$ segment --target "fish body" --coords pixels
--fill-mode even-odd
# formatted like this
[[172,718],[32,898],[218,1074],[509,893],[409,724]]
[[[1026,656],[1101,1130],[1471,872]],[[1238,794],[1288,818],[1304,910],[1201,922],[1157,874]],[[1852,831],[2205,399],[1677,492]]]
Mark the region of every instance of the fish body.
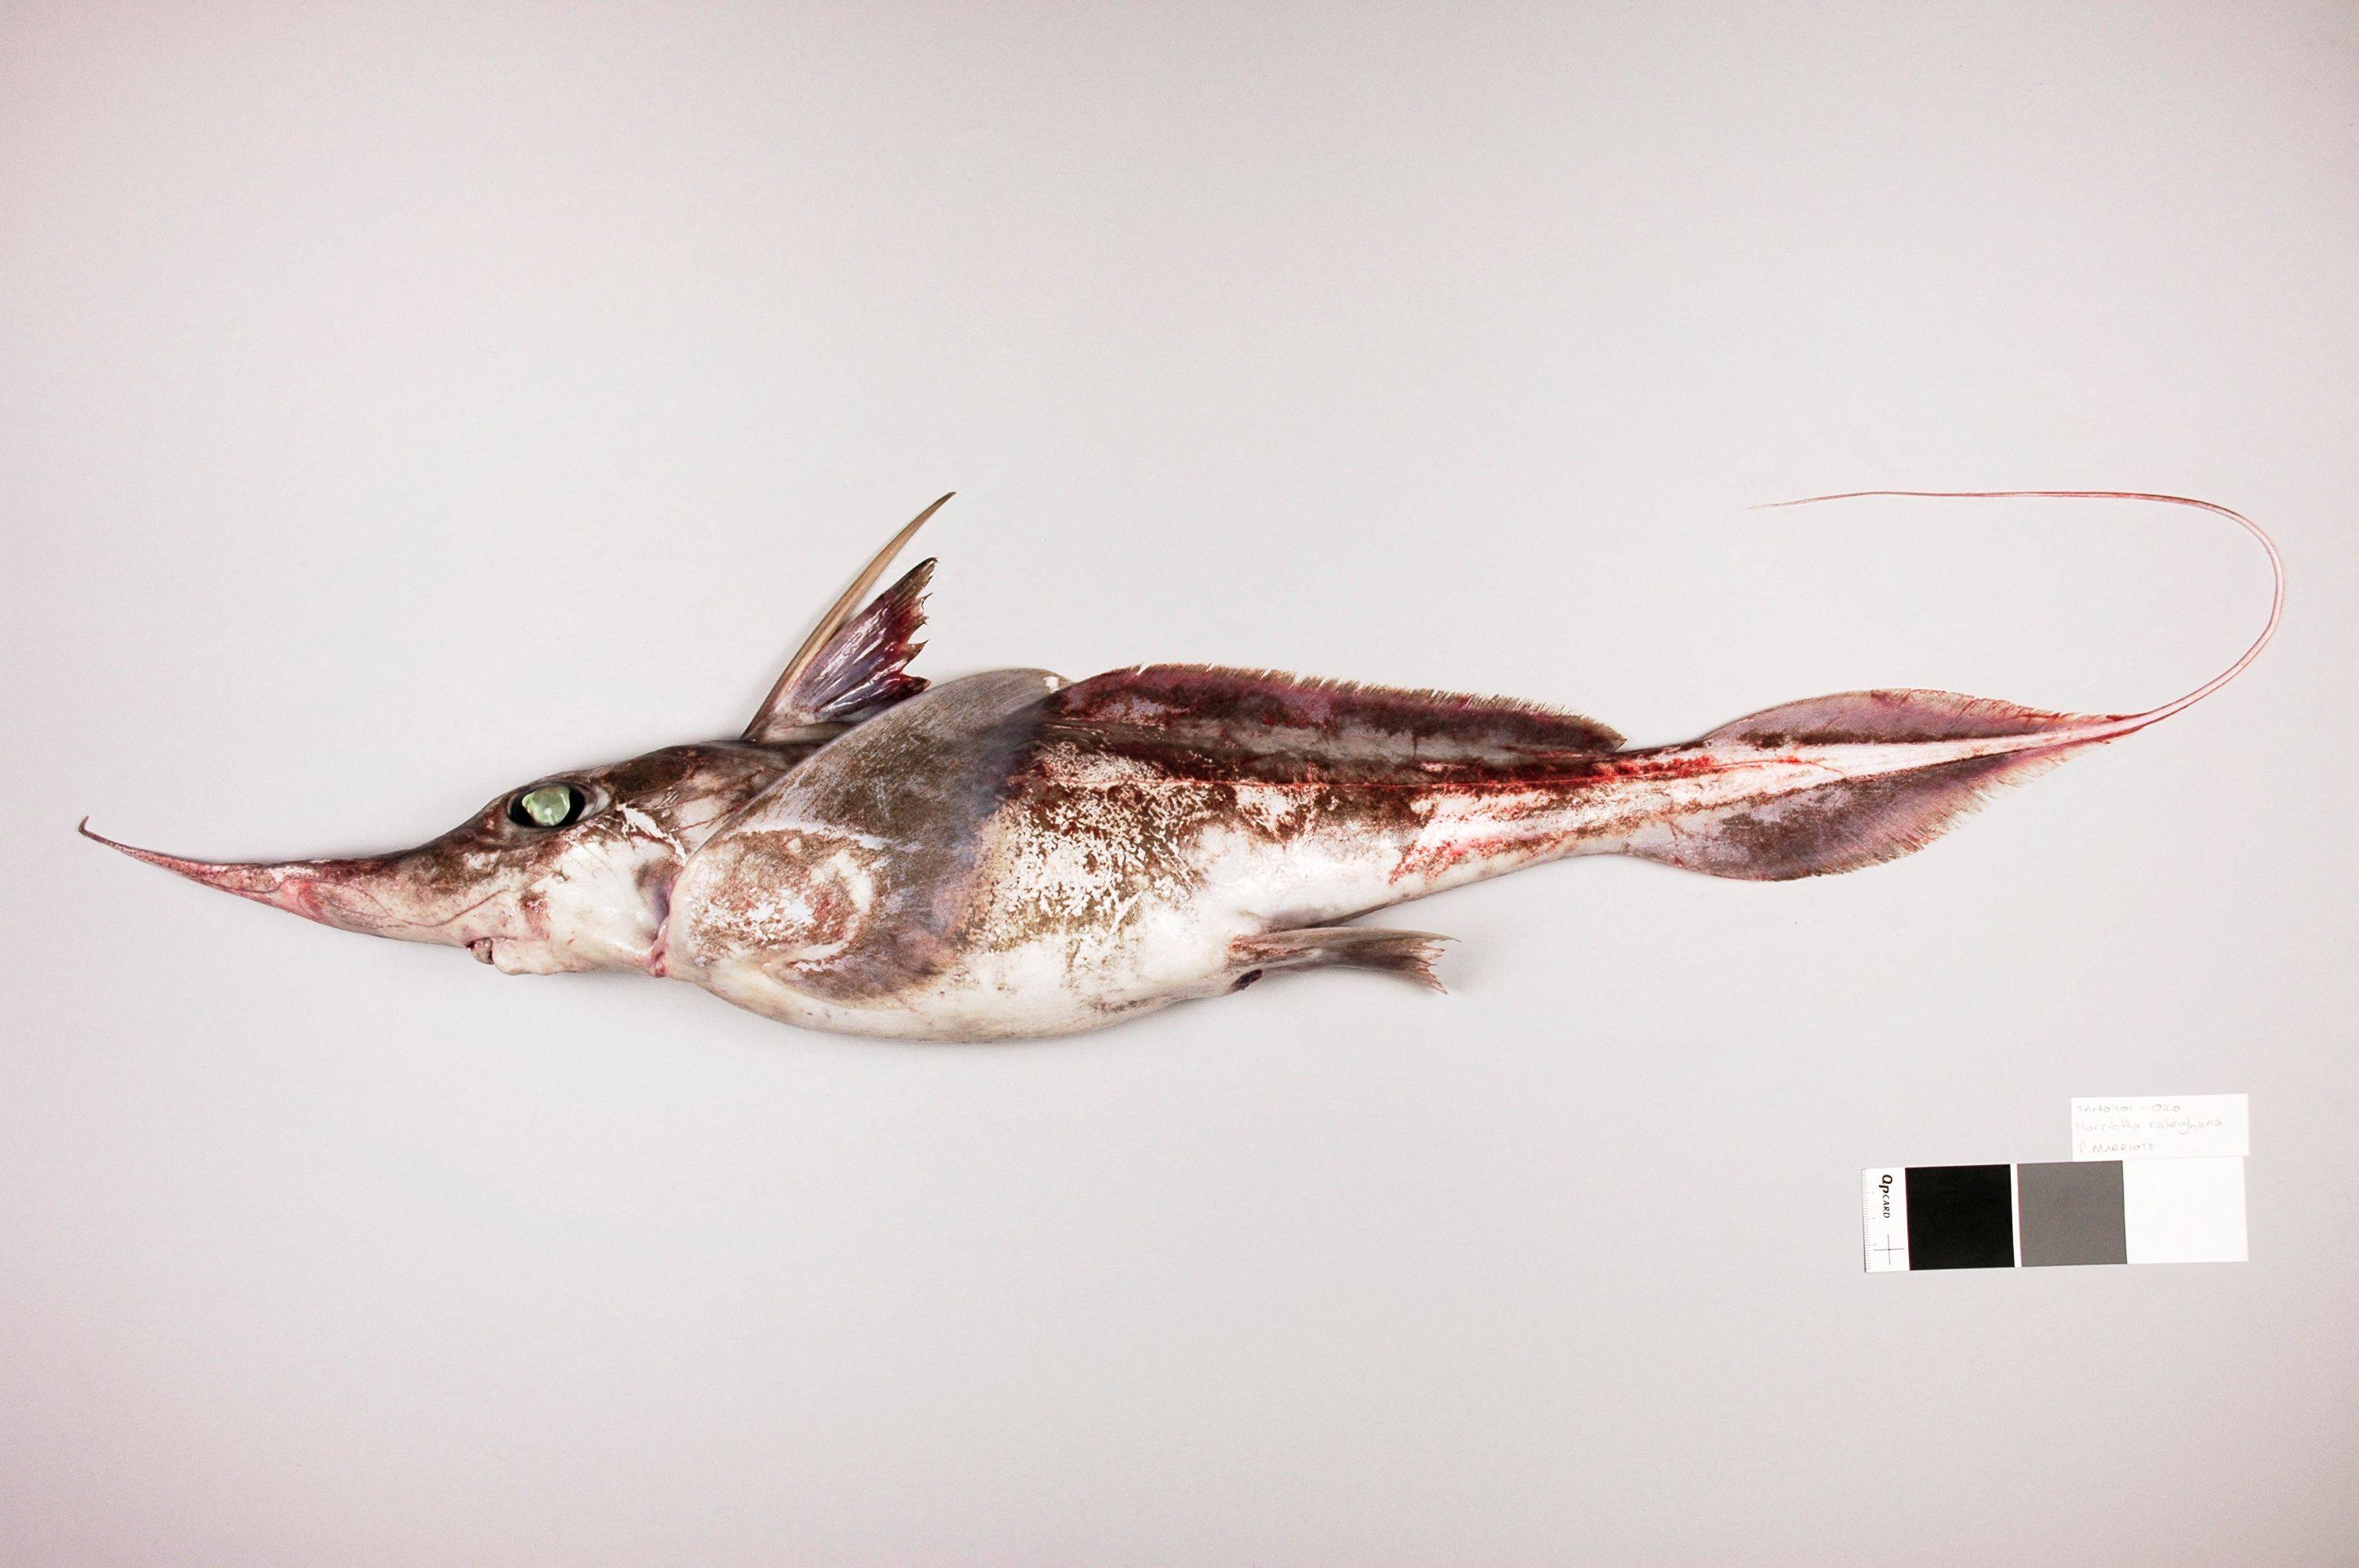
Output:
[[1332,964],[1397,968],[1430,980],[1435,936],[1345,924],[1382,908],[1572,854],[1631,853],[1727,876],[1777,879],[1852,868],[1914,849],[1992,788],[2106,738],[2123,719],[2061,715],[1916,692],[1862,693],[1772,711],[1689,744],[1632,751],[1592,720],[1495,700],[1301,681],[1261,672],[1165,665],[1108,674],[1073,686],[1040,671],[998,671],[937,687],[828,746],[723,827],[687,864],[672,898],[667,969],[766,1016],[833,1032],[954,1039],[1063,1034],[1250,983],[1275,969]]
[[2267,547],[2277,583],[2268,626],[2235,665],[2177,701],[2138,714],[2076,716],[1932,690],[1869,690],[1779,706],[1678,745],[1636,748],[1595,720],[1521,702],[1193,665],[1135,666],[1073,684],[1044,670],[998,670],[931,687],[908,673],[929,561],[854,616],[851,609],[927,514],[903,532],[823,619],[744,735],[542,780],[495,799],[451,834],[396,856],[269,865],[201,863],[116,846],[196,880],[347,929],[459,945],[511,973],[616,967],[688,980],[766,1017],[836,1033],[926,1039],[999,1039],[1073,1033],[1296,968],[1339,966],[1394,971],[1433,985],[1438,935],[1350,923],[1397,903],[1567,856],[1619,852],[1723,877],[1775,880],[1854,870],[1919,849],[1995,790],[2184,709],[2242,671],[2275,630],[2284,579],[2275,547],[2248,520],[2205,503],[2152,496],[2234,517]]

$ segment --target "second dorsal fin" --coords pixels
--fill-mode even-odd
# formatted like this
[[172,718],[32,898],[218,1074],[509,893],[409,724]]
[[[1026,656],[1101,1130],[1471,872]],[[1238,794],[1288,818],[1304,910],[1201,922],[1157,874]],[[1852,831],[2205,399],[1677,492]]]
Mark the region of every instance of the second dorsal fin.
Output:
[[1366,752],[1410,762],[1511,753],[1609,753],[1622,747],[1622,737],[1610,728],[1587,718],[1512,699],[1299,676],[1275,671],[1162,664],[1118,670],[1079,683],[1058,696],[1060,717],[1073,721],[1139,728],[1183,740],[1192,736],[1228,746],[1301,748],[1305,733],[1321,736],[1320,754],[1326,759]]

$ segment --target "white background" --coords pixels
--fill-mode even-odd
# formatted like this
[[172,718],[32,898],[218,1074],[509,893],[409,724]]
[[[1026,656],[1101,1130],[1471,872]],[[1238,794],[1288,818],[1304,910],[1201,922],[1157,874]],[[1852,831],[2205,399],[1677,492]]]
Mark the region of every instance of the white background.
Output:
[[[15,1564],[2347,1563],[2359,1525],[2353,789],[2359,471],[2359,21],[2349,5],[507,6],[52,5],[0,9],[0,503],[4,514],[6,1032],[0,1052],[0,1556]],[[1459,892],[1387,918],[1455,934],[1446,999],[1366,974],[1294,978],[1082,1041],[979,1049],[810,1036],[643,979],[504,977],[451,951],[354,939],[198,890],[75,838],[73,822],[190,854],[279,856],[413,842],[537,772],[736,729],[813,614],[884,533],[949,487],[929,672],[1198,659],[1528,696],[1667,741],[1770,703],[1870,684],[1926,684],[2052,707],[2119,711],[2169,697],[2228,661],[2264,612],[2259,554],[2221,521],[2155,507],[1880,503],[1749,514],[1745,503],[1862,485],[2159,488],[2247,508],[2277,531],[2293,575],[2285,633],[2245,679],[2194,711],[2017,791],[1924,855],[1847,878],[1759,886],[1592,860]],[[2251,1264],[1865,1277],[1853,1187],[1866,1164],[2064,1158],[2071,1095],[2237,1091],[2255,1096]]]

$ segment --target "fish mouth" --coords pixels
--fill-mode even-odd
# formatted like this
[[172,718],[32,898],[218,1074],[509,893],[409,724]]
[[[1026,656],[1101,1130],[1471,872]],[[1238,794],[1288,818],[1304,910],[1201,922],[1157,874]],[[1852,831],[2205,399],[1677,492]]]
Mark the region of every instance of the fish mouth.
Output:
[[487,965],[495,965],[495,938],[485,936],[470,939],[464,945],[467,951],[476,961]]

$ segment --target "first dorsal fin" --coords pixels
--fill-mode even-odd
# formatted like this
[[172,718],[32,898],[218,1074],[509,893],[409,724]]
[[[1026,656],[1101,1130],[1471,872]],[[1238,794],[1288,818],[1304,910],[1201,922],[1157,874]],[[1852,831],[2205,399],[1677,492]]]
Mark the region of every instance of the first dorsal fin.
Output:
[[908,674],[905,666],[924,645],[914,639],[923,622],[923,600],[935,561],[924,560],[855,615],[852,610],[924,523],[952,497],[945,493],[892,537],[824,614],[779,677],[742,735],[745,740],[758,742],[777,740],[809,724],[853,721],[925,689],[925,679]]
[[925,645],[914,637],[923,625],[923,601],[936,562],[929,557],[914,568],[842,627],[788,693],[793,713],[787,723],[853,721],[926,689],[926,678],[907,673],[906,666]]

